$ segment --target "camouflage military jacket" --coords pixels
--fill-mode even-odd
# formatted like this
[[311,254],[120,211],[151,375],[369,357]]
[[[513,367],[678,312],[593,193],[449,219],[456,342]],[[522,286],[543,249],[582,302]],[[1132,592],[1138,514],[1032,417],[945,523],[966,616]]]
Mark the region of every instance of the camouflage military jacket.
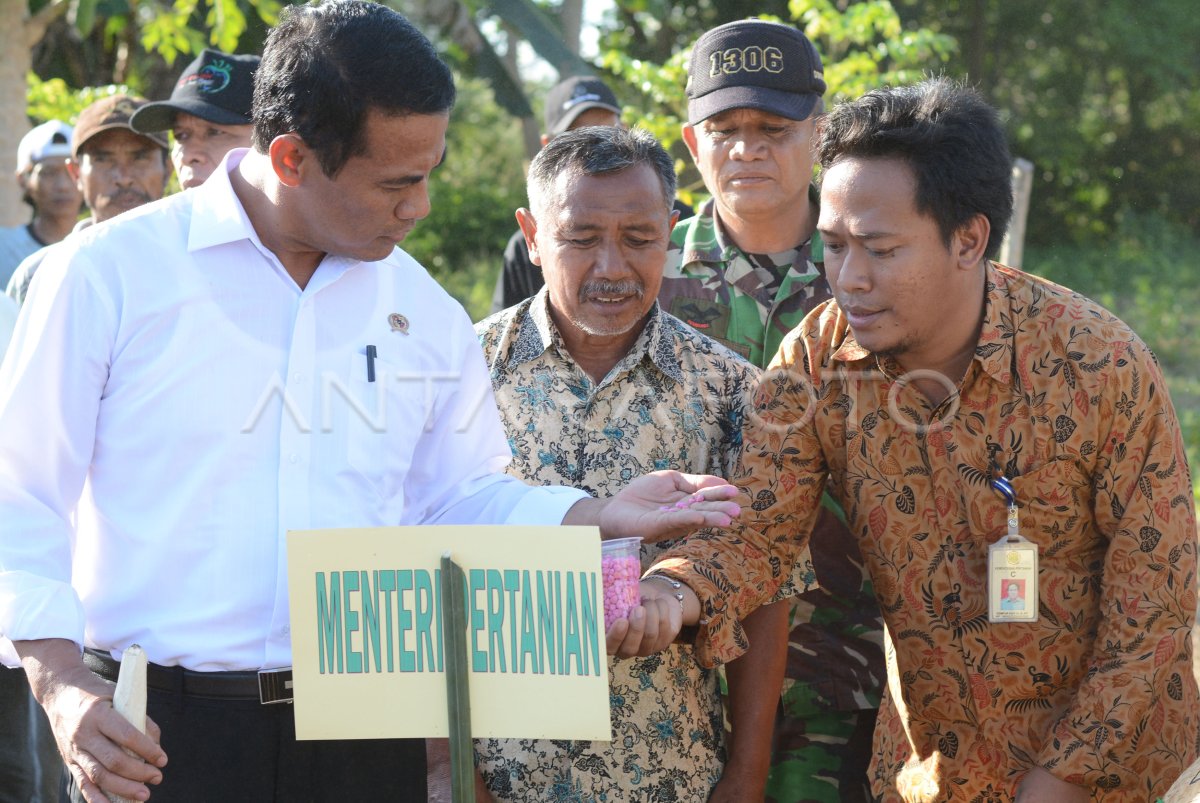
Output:
[[714,201],[708,200],[696,216],[680,222],[674,229],[659,298],[664,309],[708,336],[738,352],[759,367],[764,367],[775,354],[784,336],[801,322],[807,312],[831,296],[823,273],[823,247],[817,235],[799,247],[780,254],[745,254],[723,233],[716,218]]

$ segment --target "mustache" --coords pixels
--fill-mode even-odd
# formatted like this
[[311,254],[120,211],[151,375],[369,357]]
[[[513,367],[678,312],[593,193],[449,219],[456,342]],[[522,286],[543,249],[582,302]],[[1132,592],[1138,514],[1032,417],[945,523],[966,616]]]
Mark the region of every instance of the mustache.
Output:
[[621,296],[634,295],[640,300],[645,292],[643,283],[630,279],[617,282],[598,280],[585,282],[579,289],[578,298],[581,302],[596,296]]
[[141,205],[149,203],[152,200],[148,194],[140,191],[129,189],[122,189],[108,196],[110,202],[124,205],[126,204]]

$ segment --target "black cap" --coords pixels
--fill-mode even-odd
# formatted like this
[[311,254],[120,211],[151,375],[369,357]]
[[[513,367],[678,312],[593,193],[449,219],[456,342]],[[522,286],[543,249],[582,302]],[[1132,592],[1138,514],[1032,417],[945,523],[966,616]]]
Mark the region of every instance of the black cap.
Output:
[[618,102],[612,91],[599,79],[586,76],[576,76],[566,79],[553,87],[546,96],[545,115],[545,133],[555,135],[568,130],[577,117],[585,111],[595,108],[605,109],[620,116],[621,110]]
[[172,127],[176,112],[184,112],[221,125],[246,125],[251,123],[251,109],[253,90],[253,76],[261,57],[253,55],[233,55],[206,48],[186,69],[178,81],[169,100],[152,102],[139,109],[132,119],[133,128],[141,133],[163,131]]
[[702,35],[693,48],[686,91],[688,99],[688,122],[694,125],[712,116],[735,108],[753,108],[796,120],[808,119],[826,89],[821,59],[812,43],[797,29],[789,25],[761,20],[742,20],[718,26]]

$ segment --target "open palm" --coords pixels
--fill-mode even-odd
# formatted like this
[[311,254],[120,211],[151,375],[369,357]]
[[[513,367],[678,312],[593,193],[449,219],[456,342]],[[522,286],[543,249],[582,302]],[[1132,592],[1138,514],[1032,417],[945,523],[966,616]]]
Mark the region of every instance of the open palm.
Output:
[[676,471],[657,471],[635,479],[608,501],[600,514],[599,523],[603,539],[641,536],[646,543],[683,536],[703,527],[726,527],[739,515],[741,508],[734,500],[739,490],[716,476],[684,474]]

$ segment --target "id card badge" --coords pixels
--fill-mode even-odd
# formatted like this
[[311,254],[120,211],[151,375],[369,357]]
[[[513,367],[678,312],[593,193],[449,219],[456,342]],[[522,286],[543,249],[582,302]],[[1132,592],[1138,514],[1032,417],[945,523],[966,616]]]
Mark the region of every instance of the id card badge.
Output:
[[1038,577],[1038,546],[1018,533],[1017,506],[1009,505],[1008,534],[988,547],[988,583],[989,621],[994,623],[1011,622],[1034,622],[1038,620],[1039,610]]

